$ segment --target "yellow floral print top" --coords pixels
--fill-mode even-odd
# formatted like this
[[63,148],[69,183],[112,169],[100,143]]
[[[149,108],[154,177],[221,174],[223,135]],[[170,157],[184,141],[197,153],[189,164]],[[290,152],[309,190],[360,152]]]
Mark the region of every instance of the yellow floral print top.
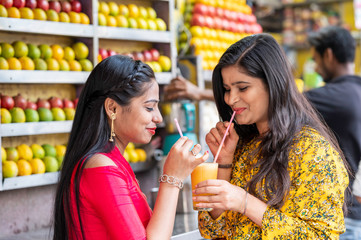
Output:
[[[289,194],[282,208],[278,209],[269,206],[264,214],[261,227],[252,222],[249,218],[237,212],[231,211],[225,211],[216,219],[212,219],[208,212],[199,212],[199,229],[203,238],[248,239],[336,239],[345,231],[344,218],[342,208],[344,200],[344,192],[348,184],[348,176],[340,156],[331,146],[329,142],[316,131],[308,127],[304,127],[296,137],[289,155],[289,171],[291,183]],[[233,162],[233,169],[230,183],[244,188],[257,171],[250,166],[258,160],[247,161],[248,157],[259,145],[258,141],[253,140],[242,149],[237,149]]]

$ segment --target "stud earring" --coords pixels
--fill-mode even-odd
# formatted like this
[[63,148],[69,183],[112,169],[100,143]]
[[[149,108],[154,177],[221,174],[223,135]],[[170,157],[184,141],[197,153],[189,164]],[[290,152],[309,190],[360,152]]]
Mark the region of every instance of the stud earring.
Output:
[[115,137],[114,126],[114,121],[116,118],[116,116],[114,112],[111,114],[111,121],[112,119],[111,124],[111,131],[109,141],[112,142],[114,141],[113,137]]

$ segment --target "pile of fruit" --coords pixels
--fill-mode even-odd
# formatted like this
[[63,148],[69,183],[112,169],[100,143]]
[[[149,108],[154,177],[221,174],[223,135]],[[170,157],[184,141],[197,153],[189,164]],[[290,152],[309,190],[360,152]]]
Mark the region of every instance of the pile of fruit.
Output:
[[138,6],[134,4],[127,4],[129,5],[119,4],[119,5],[114,2],[106,2],[100,1],[98,7],[98,24],[101,26],[120,27],[125,28],[144,29],[156,31],[167,31],[167,26],[163,19],[157,17],[157,13],[152,7],[148,7]]
[[25,144],[22,144],[16,147],[9,147],[5,148],[1,147],[2,171],[3,177],[7,178],[19,176],[24,176],[34,174],[41,174],[47,172],[55,172],[61,169],[62,162],[66,151],[66,145],[55,145],[55,146],[48,144],[38,145],[40,144],[33,144],[29,146]]
[[158,50],[154,48],[141,51],[136,51],[119,53],[113,50],[109,49],[107,49],[99,48],[98,61],[99,62],[106,58],[110,56],[116,55],[118,54],[128,56],[136,60],[139,60],[144,62],[150,66],[153,70],[155,72],[169,72],[171,68],[171,61],[169,57],[164,55],[160,55],[159,51]]
[[90,71],[94,68],[92,62],[88,59],[89,51],[88,47],[83,42],[77,42],[70,46],[63,47],[57,44],[50,45],[46,44],[41,44],[37,46],[31,43],[27,44],[22,41],[16,41],[11,44],[4,42],[0,44],[0,70],[41,70],[64,71]]
[[130,142],[125,149],[124,153],[123,155],[126,160],[131,163],[144,162],[147,160],[147,155],[145,150],[141,148],[136,148],[134,144],[135,143]]
[[16,96],[12,97],[4,95],[1,95],[1,124],[14,123],[34,122],[45,121],[58,121],[73,120],[75,115],[75,110],[78,99],[72,101],[68,99],[61,99],[57,97],[52,97],[47,100],[45,99],[39,99],[35,102],[30,101],[25,99],[20,93]]
[[252,9],[247,5],[245,0],[241,1],[237,0],[230,0],[226,1],[222,0],[214,0],[210,1],[202,0],[188,0],[186,4],[184,15],[185,17],[185,25],[191,34],[191,40],[188,39],[188,35],[184,32],[180,35],[179,41],[179,48],[181,49],[186,48],[189,40],[195,55],[201,55],[203,59],[202,66],[204,70],[212,70],[218,62],[219,58],[230,45],[248,35],[262,32],[262,27],[256,22],[256,18],[252,13]]
[[81,12],[82,6],[80,2],[76,0],[66,1],[62,1],[54,0],[50,1],[46,0],[0,0],[0,17],[20,18],[27,19],[41,20],[46,21],[46,20],[51,21],[68,23],[89,24],[90,22],[89,17],[85,13]]

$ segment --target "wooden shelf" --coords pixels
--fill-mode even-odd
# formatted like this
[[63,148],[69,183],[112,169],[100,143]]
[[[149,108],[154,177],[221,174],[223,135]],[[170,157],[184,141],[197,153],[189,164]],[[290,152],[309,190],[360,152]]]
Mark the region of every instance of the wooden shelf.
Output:
[[67,133],[71,131],[72,123],[74,121],[50,121],[48,122],[36,122],[22,123],[18,123],[0,124],[1,136],[4,137],[20,136],[33,135],[48,134],[63,133]]

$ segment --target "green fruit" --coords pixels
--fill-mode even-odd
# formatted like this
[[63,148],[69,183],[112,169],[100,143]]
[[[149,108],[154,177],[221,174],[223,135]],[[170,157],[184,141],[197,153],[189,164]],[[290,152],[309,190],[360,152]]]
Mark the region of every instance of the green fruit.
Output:
[[40,58],[41,54],[41,52],[39,48],[34,44],[28,44],[28,57],[33,58],[31,59],[36,59]]
[[79,62],[82,68],[82,71],[92,71],[93,69],[93,65],[90,60],[86,59],[83,59],[79,60]]
[[11,44],[7,43],[1,43],[2,53],[2,57],[6,58],[4,59],[10,59],[8,58],[14,57],[15,52],[13,46]]
[[63,110],[64,109],[58,108],[52,108],[51,111],[55,121],[64,121],[66,120],[66,116]]
[[47,70],[47,65],[46,61],[40,58],[36,58],[38,59],[34,59],[35,69],[36,70]]
[[39,48],[41,52],[41,58],[46,60],[47,59],[52,57],[52,50],[50,46],[46,44],[41,44],[39,47]]
[[45,156],[50,156],[55,158],[56,156],[56,151],[55,147],[49,144],[43,144],[42,147],[43,148],[45,152]]
[[59,166],[58,162],[56,158],[51,156],[48,156],[44,157],[43,161],[45,165],[46,172],[54,172],[58,171],[59,167]]
[[56,158],[58,163],[59,169],[62,169],[62,165],[64,157],[65,156],[57,156]]
[[36,144],[32,144],[31,147],[33,154],[33,158],[37,158],[42,159],[45,157],[45,150],[40,146],[42,145]]
[[13,45],[15,53],[14,55],[16,58],[20,58],[28,55],[28,47],[25,42],[20,41],[16,41],[11,45]]
[[39,108],[38,110],[39,116],[39,120],[42,121],[53,121],[53,117],[52,113],[49,109],[45,108]]
[[37,111],[33,109],[25,109],[26,122],[38,122],[39,120],[39,115]]
[[23,109],[22,109],[18,107],[15,107],[10,110],[10,111],[12,119],[12,122],[15,123],[24,123],[26,120],[25,114]]

